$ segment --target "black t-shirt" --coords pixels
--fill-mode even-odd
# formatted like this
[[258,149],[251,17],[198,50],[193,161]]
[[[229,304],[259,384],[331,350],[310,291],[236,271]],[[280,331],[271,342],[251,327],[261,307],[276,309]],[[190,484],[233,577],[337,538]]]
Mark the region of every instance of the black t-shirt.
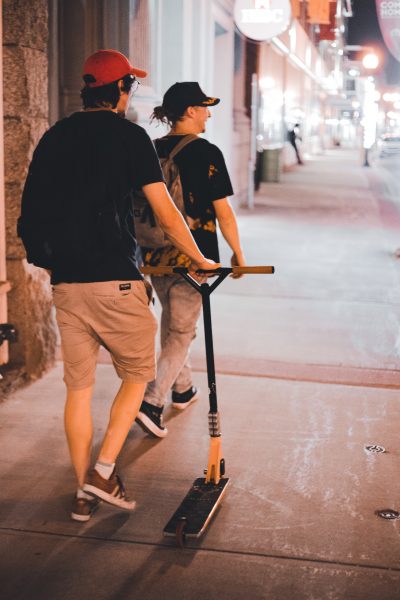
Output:
[[[174,160],[178,167],[183,191],[186,212],[189,218],[189,225],[193,236],[201,251],[206,257],[219,262],[219,254],[216,227],[216,216],[213,201],[233,195],[233,190],[222,152],[217,147],[201,137],[191,142],[181,150]],[[154,252],[143,249],[145,263],[155,265],[160,264],[170,264],[187,265],[190,261],[183,255],[169,249]],[[168,135],[154,141],[159,158],[166,158],[184,136],[180,135]],[[166,252],[171,256],[165,257]]]
[[137,268],[135,259],[136,243],[131,197],[132,191],[147,184],[164,181],[157,155],[152,142],[143,128],[120,117],[111,110],[78,112],[58,122],[44,134],[34,153],[23,195],[21,219],[37,227],[43,248],[37,259],[28,257],[31,262],[52,271],[52,283],[69,282],[85,282],[140,279],[141,275]]

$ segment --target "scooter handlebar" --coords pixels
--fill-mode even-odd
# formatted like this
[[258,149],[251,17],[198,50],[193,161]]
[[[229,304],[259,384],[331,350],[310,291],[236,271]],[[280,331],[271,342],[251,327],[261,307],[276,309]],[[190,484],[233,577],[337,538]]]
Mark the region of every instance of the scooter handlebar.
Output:
[[[232,267],[222,267],[210,270],[199,270],[195,272],[198,274],[214,274],[216,275],[225,273],[242,274],[273,274],[275,270],[274,266],[234,266]],[[159,266],[142,266],[140,270],[144,275],[167,275],[177,273],[188,273],[189,269],[185,267]]]

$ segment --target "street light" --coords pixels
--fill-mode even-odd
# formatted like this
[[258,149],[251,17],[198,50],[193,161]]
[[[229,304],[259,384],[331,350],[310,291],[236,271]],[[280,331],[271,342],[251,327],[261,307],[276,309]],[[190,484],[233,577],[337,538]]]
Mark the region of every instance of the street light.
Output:
[[377,55],[372,52],[365,55],[362,60],[362,63],[365,69],[370,70],[375,70],[379,65],[379,59]]
[[[378,111],[377,101],[379,100],[372,77],[368,77],[365,87],[364,104],[363,108],[364,124],[363,147],[364,145],[364,166],[369,168],[369,151],[374,143],[376,138],[376,126]],[[375,71],[379,65],[379,58],[372,48],[367,50],[371,50],[363,57],[362,62],[365,71]]]
[[362,111],[364,162],[364,166],[369,167],[369,152],[376,139],[376,128],[378,112],[378,94],[375,88],[374,78],[370,74],[377,69],[380,63],[380,59],[378,54],[373,47],[369,46],[355,45],[346,45],[344,49],[347,52],[365,53],[363,58],[351,64],[348,73],[349,77],[358,77],[359,82],[358,89],[361,94],[360,101],[362,105]]

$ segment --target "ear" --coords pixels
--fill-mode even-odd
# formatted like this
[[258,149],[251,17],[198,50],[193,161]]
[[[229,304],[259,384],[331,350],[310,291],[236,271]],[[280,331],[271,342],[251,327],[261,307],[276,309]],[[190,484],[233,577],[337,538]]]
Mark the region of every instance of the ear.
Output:
[[184,116],[186,116],[190,118],[193,118],[196,113],[195,108],[193,106],[189,106],[185,111]]
[[123,81],[121,78],[117,83],[119,91],[121,94],[124,93],[123,88]]

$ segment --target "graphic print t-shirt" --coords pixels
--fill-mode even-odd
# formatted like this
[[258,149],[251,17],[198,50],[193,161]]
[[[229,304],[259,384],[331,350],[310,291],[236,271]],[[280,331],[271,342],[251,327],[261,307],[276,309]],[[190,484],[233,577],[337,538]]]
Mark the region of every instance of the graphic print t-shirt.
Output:
[[[188,223],[194,238],[204,256],[219,262],[219,255],[216,225],[216,216],[213,201],[224,198],[233,194],[232,186],[223,156],[220,150],[214,145],[201,137],[184,147],[174,160],[178,167],[181,181]],[[169,247],[153,250],[142,248],[143,259],[145,264],[155,266],[159,264],[173,266],[189,266],[191,260],[174,247]],[[154,141],[159,158],[166,158],[184,136],[180,135],[169,135]]]

